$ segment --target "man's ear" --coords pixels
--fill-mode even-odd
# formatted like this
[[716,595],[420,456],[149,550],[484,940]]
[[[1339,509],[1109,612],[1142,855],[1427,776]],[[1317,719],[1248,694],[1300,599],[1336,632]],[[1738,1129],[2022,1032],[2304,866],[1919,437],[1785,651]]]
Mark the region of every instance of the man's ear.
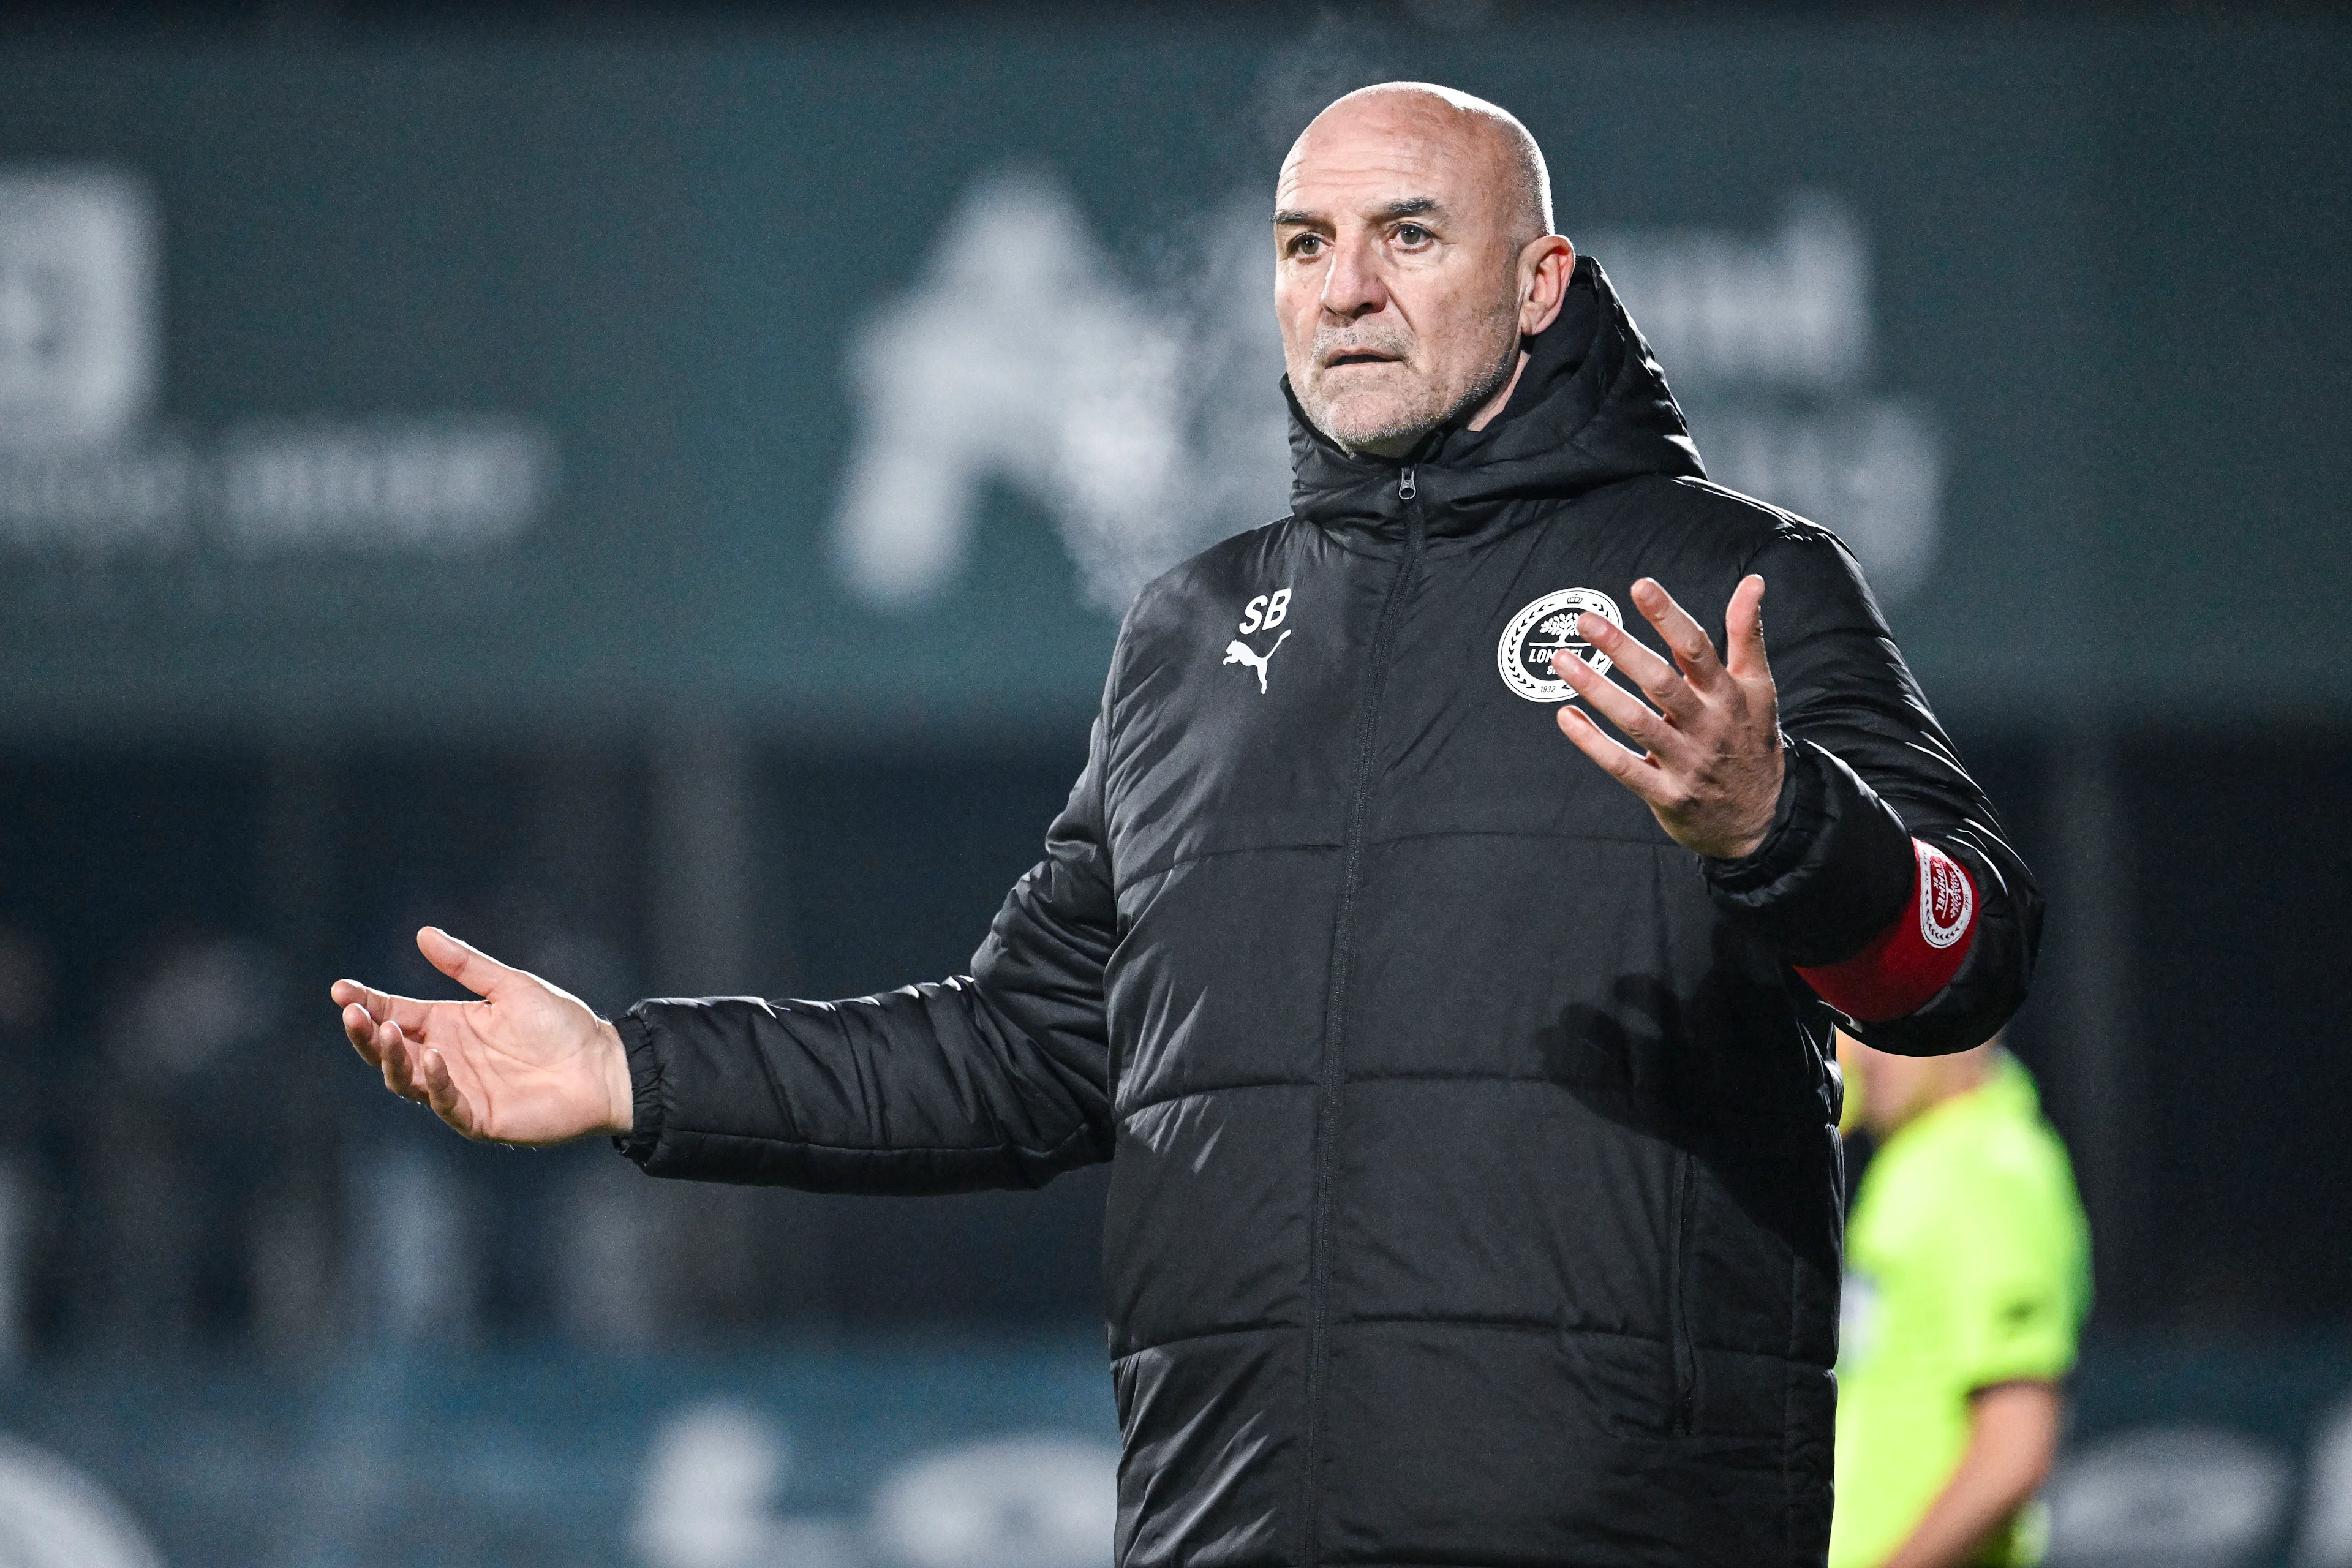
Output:
[[1531,337],[1544,331],[1559,315],[1577,257],[1571,242],[1562,236],[1547,235],[1531,241],[1523,248],[1519,262],[1522,283],[1519,324],[1522,337]]

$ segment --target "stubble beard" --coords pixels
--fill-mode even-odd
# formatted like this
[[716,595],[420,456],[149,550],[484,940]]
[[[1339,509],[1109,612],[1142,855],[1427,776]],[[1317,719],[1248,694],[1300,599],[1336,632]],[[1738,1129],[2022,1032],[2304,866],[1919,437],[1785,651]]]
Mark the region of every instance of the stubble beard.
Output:
[[[1431,432],[1483,405],[1506,385],[1516,370],[1519,349],[1515,310],[1507,310],[1496,316],[1498,351],[1488,366],[1467,385],[1453,392],[1420,378],[1391,392],[1327,394],[1324,380],[1335,373],[1327,367],[1309,378],[1309,392],[1299,400],[1310,421],[1329,438],[1352,454],[1387,447],[1393,453],[1409,448]],[[1319,328],[1312,352],[1312,363],[1321,366],[1331,353],[1367,350],[1394,356],[1401,367],[1412,363],[1412,341],[1402,332],[1367,336]]]

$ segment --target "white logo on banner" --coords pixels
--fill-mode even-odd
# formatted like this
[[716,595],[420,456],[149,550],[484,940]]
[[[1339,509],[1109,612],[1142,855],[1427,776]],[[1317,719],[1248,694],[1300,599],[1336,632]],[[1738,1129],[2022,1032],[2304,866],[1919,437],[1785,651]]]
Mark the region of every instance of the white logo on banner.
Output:
[[[836,559],[850,591],[877,608],[912,608],[945,592],[966,563],[983,486],[1001,481],[1045,510],[1059,526],[1092,605],[1117,614],[1145,580],[1222,536],[1276,519],[1286,509],[1288,459],[1263,199],[1237,196],[1206,235],[1186,288],[1152,292],[1123,281],[1058,183],[1032,173],[992,176],[969,192],[943,230],[921,279],[880,308],[853,341],[849,366],[861,424],[834,525]],[[1870,256],[1858,220],[1833,198],[1800,194],[1774,229],[1759,236],[1714,227],[1625,229],[1580,240],[1607,268],[1692,411],[1695,436],[1717,479],[1833,526],[1857,552],[1883,599],[1898,600],[1919,583],[1937,546],[1943,481],[1942,443],[1932,417],[1915,400],[1864,390],[1872,342]]]
[[632,1528],[633,1543],[648,1568],[1106,1568],[1116,1522],[1117,1450],[1106,1444],[1055,1435],[1017,1436],[976,1441],[919,1454],[881,1479],[865,1514],[809,1515],[782,1512],[779,1505],[793,1473],[791,1444],[781,1426],[759,1412],[729,1402],[689,1407],[665,1421],[654,1437]]
[[648,1568],[862,1568],[866,1561],[854,1520],[780,1515],[774,1505],[792,1471],[792,1449],[784,1433],[761,1414],[731,1403],[715,1402],[688,1409],[666,1420],[654,1437],[632,1530],[634,1543]]
[[1578,241],[1602,263],[1681,399],[1711,479],[1832,527],[1856,553],[1882,601],[1900,601],[1921,584],[1937,546],[1945,472],[1943,442],[1933,415],[1916,399],[1867,389],[1874,331],[1871,260],[1863,226],[1842,201],[1805,191],[1789,200],[1776,226],[1759,235],[1706,226],[1595,230]]
[[0,179],[0,443],[17,447],[85,445],[116,438],[144,416],[152,397],[157,359],[153,300],[155,226],[145,189],[120,174],[98,171],[43,173]]
[[1108,1558],[1117,1516],[1117,1451],[1103,1444],[1051,1436],[1027,1436],[980,1442],[918,1459],[884,1482],[875,1501],[874,1530],[886,1560],[915,1568],[1103,1568]]
[[209,439],[155,431],[149,421],[161,377],[157,226],[149,187],[118,169],[36,167],[0,171],[0,544],[26,548],[173,550],[201,540],[247,555],[327,550],[463,552],[505,542],[525,530],[541,509],[555,477],[554,442],[536,424],[506,416],[467,415],[243,420]]
[[81,1471],[48,1452],[13,1438],[0,1437],[0,1563],[9,1568],[162,1568],[162,1560],[131,1514],[113,1495]]
[[2068,1456],[2047,1488],[2053,1560],[2089,1568],[2238,1568],[2275,1534],[2287,1499],[2291,1468],[2278,1455],[2236,1433],[2209,1427],[2144,1427],[2104,1437]]
[[1143,582],[1220,537],[1280,517],[1289,488],[1286,412],[1276,387],[1284,367],[1268,292],[1270,263],[1262,200],[1235,204],[1209,226],[1207,246],[1186,289],[1154,299],[1121,281],[1061,185],[1038,174],[1006,174],[975,185],[945,227],[920,281],[884,307],[856,337],[849,358],[861,428],[835,518],[835,545],[845,580],[856,596],[879,607],[912,607],[942,594],[965,564],[982,485],[1000,480],[1045,510],[1058,524],[1091,605],[1118,614]]

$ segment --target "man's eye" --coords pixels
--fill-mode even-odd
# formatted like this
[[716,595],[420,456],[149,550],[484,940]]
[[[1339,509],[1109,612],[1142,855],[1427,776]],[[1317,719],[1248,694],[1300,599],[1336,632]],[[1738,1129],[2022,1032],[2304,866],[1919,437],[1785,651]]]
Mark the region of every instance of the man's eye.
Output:
[[1320,250],[1322,243],[1320,237],[1311,234],[1304,234],[1297,237],[1291,242],[1290,250],[1294,256],[1311,256]]
[[1416,247],[1427,241],[1433,237],[1426,229],[1418,225],[1408,224],[1400,226],[1396,232],[1396,237],[1400,242],[1409,247]]

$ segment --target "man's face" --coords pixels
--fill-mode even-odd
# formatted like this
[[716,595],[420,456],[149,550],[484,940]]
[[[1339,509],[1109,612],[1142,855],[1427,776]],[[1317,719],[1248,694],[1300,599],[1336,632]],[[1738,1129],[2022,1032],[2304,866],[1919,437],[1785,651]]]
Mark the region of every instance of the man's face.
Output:
[[1318,119],[1294,147],[1280,174],[1276,205],[1276,300],[1291,386],[1307,417],[1342,447],[1397,457],[1458,412],[1494,397],[1517,368],[1522,294],[1510,151],[1500,137],[1470,116],[1414,94],[1342,100]]

